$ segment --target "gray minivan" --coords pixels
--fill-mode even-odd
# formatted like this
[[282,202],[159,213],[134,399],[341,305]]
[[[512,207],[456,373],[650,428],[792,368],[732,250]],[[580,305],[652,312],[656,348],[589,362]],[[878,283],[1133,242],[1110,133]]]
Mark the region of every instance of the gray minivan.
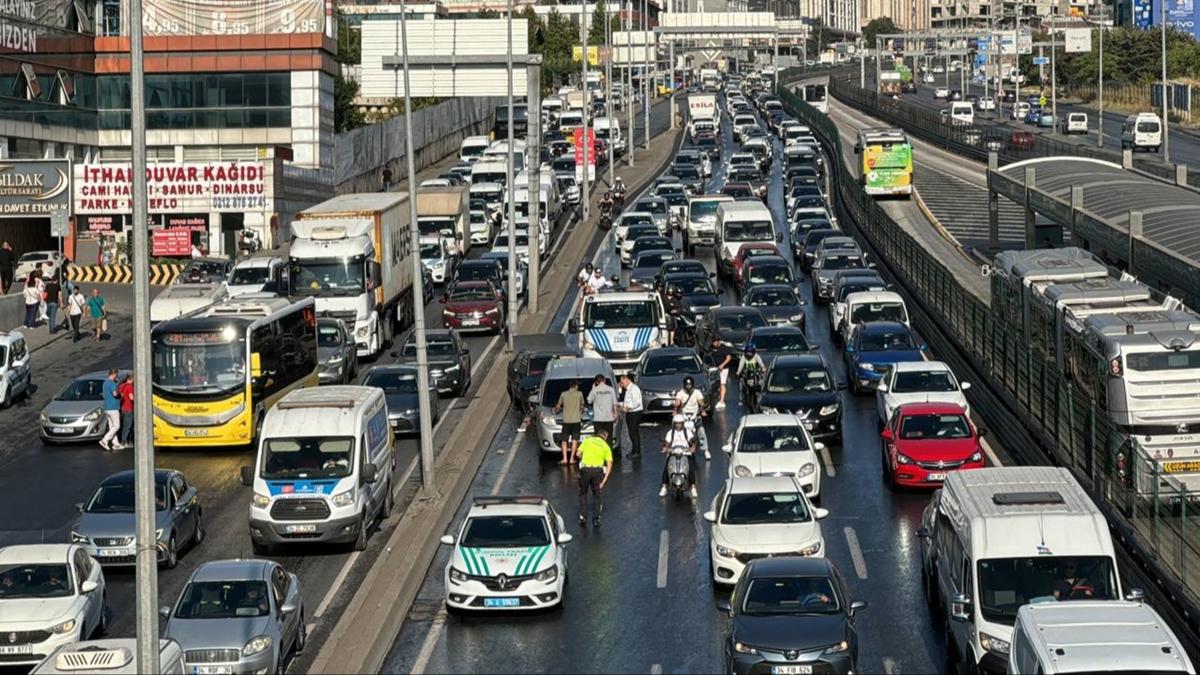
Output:
[[[580,390],[586,398],[592,387],[596,375],[603,375],[608,383],[616,389],[617,383],[613,370],[606,359],[595,357],[558,356],[547,364],[537,398],[538,409],[537,414],[539,447],[543,453],[556,453],[560,451],[562,439],[562,414],[554,411],[560,395],[568,389],[572,380],[578,380]],[[618,414],[610,444],[615,454],[619,454],[620,442],[623,436],[623,417]],[[581,436],[586,437],[594,433],[591,412],[585,403],[582,417]]]

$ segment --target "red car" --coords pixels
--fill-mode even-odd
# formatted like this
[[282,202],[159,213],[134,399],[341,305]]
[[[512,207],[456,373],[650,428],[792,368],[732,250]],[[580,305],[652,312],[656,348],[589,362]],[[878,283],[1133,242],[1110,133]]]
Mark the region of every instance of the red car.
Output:
[[500,332],[505,324],[503,296],[495,287],[491,281],[460,281],[453,284],[446,292],[442,299],[443,307],[443,326],[464,332],[471,331],[489,331]]
[[752,256],[770,255],[779,256],[781,254],[776,244],[767,242],[755,242],[741,245],[733,261],[733,265],[736,278],[740,278],[741,269],[746,259]]
[[948,403],[908,403],[898,407],[881,434],[883,441],[883,471],[890,487],[940,487],[949,471],[981,468],[985,467],[984,454],[979,440],[985,433],[976,429],[960,405]]

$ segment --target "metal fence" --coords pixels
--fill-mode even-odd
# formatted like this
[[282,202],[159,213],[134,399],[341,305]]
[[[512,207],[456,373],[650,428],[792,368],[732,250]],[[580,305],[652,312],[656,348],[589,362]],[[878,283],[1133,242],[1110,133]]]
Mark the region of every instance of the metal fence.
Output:
[[[1053,461],[1070,469],[1101,506],[1119,535],[1133,539],[1161,580],[1185,606],[1196,607],[1200,585],[1200,509],[1188,503],[1182,486],[1170,476],[1158,474],[1158,465],[1132,446],[1130,437],[1110,422],[1104,408],[1059,373],[1053,360],[1035,352],[1006,316],[994,316],[989,300],[978,300],[953,274],[860,188],[855,176],[843,176],[842,147],[836,125],[789,91],[780,91],[786,108],[816,131],[836,161],[830,162],[836,200],[847,228],[857,231],[914,301],[913,313],[931,345],[962,374],[972,372],[989,380],[991,386],[971,390],[989,405],[978,406],[992,428],[1012,444],[1019,459],[1029,463],[1045,463],[1045,454],[1036,448],[1021,447],[1020,439],[1028,438],[1042,447]],[[884,120],[889,112],[903,109],[886,102],[872,101]],[[939,133],[951,132],[949,142],[962,142],[957,130],[941,129]],[[903,110],[906,120],[920,119],[918,111]],[[870,98],[870,93],[859,90],[847,96]],[[934,131],[926,118],[923,128]]]

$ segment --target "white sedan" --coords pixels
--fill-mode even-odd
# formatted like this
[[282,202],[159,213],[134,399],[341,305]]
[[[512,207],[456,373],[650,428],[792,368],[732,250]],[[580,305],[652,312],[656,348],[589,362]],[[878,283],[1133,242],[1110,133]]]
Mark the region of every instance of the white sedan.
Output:
[[949,88],[944,86],[940,86],[934,89],[934,99],[940,99],[945,100],[949,98],[950,94]]
[[815,557],[825,557],[825,544],[819,521],[830,513],[825,509],[812,506],[795,477],[789,476],[730,477],[712,501],[712,509],[702,515],[711,524],[710,543],[710,564],[714,584],[729,585],[736,584],[745,566],[755,558],[784,555]]
[[106,628],[107,622],[105,607],[106,589],[105,579],[99,564],[78,544],[43,544],[0,547],[0,634],[6,638],[0,641],[0,661],[6,666],[36,665],[59,646],[87,639]]
[[820,461],[816,452],[826,447],[821,442],[814,442],[800,418],[793,414],[751,414],[743,417],[728,443],[722,447],[729,454],[729,477],[773,476],[793,476],[798,479],[806,496],[815,501],[819,499],[821,480]]
[[963,392],[971,387],[969,382],[960,382],[946,363],[938,361],[898,362],[884,375],[876,391],[877,409],[880,425],[886,426],[893,412],[900,406],[907,403],[922,402],[950,403],[959,405],[969,414],[970,408]]

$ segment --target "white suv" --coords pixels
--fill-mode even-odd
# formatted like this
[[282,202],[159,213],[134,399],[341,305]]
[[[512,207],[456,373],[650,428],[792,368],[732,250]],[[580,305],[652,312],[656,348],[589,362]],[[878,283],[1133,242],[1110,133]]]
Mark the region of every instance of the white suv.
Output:
[[457,535],[444,535],[440,542],[453,548],[445,569],[446,605],[451,610],[534,610],[561,604],[567,573],[566,546],[573,536],[565,531],[564,521],[547,500],[538,496],[476,497]]
[[1088,118],[1086,113],[1073,112],[1068,114],[1063,124],[1063,134],[1069,134],[1078,133],[1083,134],[1087,134],[1088,130]]

